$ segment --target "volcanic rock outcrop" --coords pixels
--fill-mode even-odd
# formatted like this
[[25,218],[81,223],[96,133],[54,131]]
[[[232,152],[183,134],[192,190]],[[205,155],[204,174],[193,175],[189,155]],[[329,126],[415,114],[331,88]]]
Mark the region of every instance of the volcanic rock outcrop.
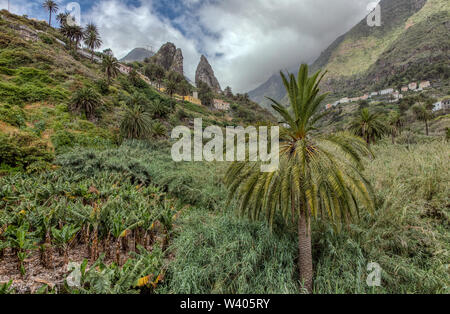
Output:
[[203,82],[207,84],[214,92],[219,93],[222,91],[219,83],[216,77],[212,68],[207,59],[204,55],[202,55],[198,66],[196,71],[195,82],[198,88],[200,82]]
[[174,71],[184,76],[183,55],[181,49],[177,48],[173,43],[168,42],[162,46],[156,54],[151,58],[152,62],[160,65],[167,71]]

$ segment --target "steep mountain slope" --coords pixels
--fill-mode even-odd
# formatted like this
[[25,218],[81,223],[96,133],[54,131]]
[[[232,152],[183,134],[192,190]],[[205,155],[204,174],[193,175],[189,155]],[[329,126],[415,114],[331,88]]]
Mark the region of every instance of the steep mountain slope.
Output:
[[[350,96],[363,90],[370,90],[405,83],[409,81],[422,79],[433,80],[447,79],[449,75],[449,53],[450,42],[448,34],[450,30],[450,4],[445,0],[382,0],[380,3],[381,9],[382,27],[369,27],[365,18],[347,33],[340,37],[328,47],[312,65],[312,70],[325,69],[329,72],[322,84],[324,89],[332,92],[331,97],[338,97],[342,95]],[[282,100],[286,94],[279,78],[277,74],[267,82],[257,89],[249,93],[250,97],[267,107],[268,102],[263,100],[262,96],[279,96],[275,99]]]
[[130,62],[139,61],[141,62],[148,58],[152,57],[155,54],[145,48],[136,48],[131,51],[124,57],[121,59],[120,60],[120,61],[125,62]]
[[[69,50],[58,30],[50,27],[44,22],[38,22],[1,10],[0,15],[0,177],[3,171],[10,172],[9,167],[31,169],[33,163],[38,162],[47,166],[52,162],[54,156],[74,146],[101,148],[116,147],[119,137],[119,128],[125,106],[137,101],[149,111],[155,110],[152,116],[152,125],[158,125],[160,132],[160,138],[167,138],[172,128],[179,125],[190,126],[194,118],[202,118],[205,127],[212,124],[224,127],[228,125],[243,125],[260,121],[270,121],[273,117],[255,103],[230,100],[232,106],[231,110],[226,112],[184,101],[178,101],[158,91],[141,79],[128,75],[121,74],[108,85],[101,65],[81,55],[79,51]],[[87,119],[86,115],[72,108],[72,100],[78,91],[88,88],[100,104],[96,110],[93,118]],[[142,72],[141,68],[136,69]]]

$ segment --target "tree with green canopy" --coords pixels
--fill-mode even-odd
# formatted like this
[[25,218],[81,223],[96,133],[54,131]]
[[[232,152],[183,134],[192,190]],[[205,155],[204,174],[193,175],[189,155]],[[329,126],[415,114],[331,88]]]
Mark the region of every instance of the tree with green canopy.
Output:
[[362,137],[366,142],[369,147],[372,142],[374,144],[377,140],[382,138],[387,132],[387,128],[382,119],[381,115],[378,113],[371,113],[368,108],[361,109],[353,120],[350,126],[350,130],[356,135]]
[[57,3],[55,1],[51,0],[46,0],[43,4],[43,8],[46,9],[49,13],[49,26],[51,26],[51,23],[52,13],[57,13],[59,9],[59,7]]
[[361,208],[370,212],[374,211],[373,193],[369,183],[362,174],[363,168],[362,155],[371,155],[370,150],[361,138],[347,132],[332,134],[319,134],[315,124],[325,115],[319,113],[321,105],[327,94],[319,94],[319,85],[324,75],[319,71],[309,77],[308,66],[304,64],[300,67],[297,78],[292,74],[286,75],[280,73],[289,97],[289,109],[269,97],[273,103],[272,107],[279,113],[288,127],[281,132],[280,161],[278,169],[272,172],[260,172],[260,162],[236,162],[231,165],[225,176],[225,182],[229,190],[230,200],[236,195],[239,203],[238,209],[241,214],[253,220],[264,218],[273,226],[276,215],[284,217],[287,224],[296,223],[298,239],[298,265],[301,283],[308,293],[313,291],[313,271],[311,239],[311,221],[320,217],[322,221],[327,221],[339,230],[342,222],[349,223],[353,219],[358,217]]

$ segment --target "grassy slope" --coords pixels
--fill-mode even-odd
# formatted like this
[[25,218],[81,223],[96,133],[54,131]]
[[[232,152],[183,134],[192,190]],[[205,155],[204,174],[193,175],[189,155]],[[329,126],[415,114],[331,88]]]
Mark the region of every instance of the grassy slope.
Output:
[[[49,150],[57,149],[67,144],[72,145],[103,147],[113,147],[117,141],[118,127],[120,122],[121,106],[130,93],[139,92],[158,98],[167,99],[165,95],[159,95],[152,87],[140,88],[130,87],[126,77],[122,75],[100,96],[103,104],[98,113],[100,119],[95,123],[88,121],[81,115],[76,115],[68,110],[68,105],[73,92],[83,86],[92,87],[98,92],[102,92],[98,82],[105,79],[100,66],[67,50],[55,39],[63,39],[56,29],[48,27],[44,22],[35,22],[28,19],[10,14],[6,11],[1,11],[0,32],[0,134],[8,134],[17,133],[32,136],[34,141],[40,140],[46,144]],[[220,126],[244,124],[262,120],[271,121],[273,117],[253,103],[240,103],[227,113],[221,112],[186,102],[178,102],[172,114],[162,121],[167,130],[179,124],[189,125],[194,117],[203,118],[205,126],[215,124]],[[177,111],[184,111],[182,120],[178,119]],[[24,34],[30,36],[32,40],[26,40]]]

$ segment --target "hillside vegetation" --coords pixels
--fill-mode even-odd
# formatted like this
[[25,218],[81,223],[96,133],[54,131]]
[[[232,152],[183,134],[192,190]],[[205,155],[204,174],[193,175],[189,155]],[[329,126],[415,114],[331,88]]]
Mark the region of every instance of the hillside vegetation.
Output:
[[[225,112],[179,100],[150,86],[137,75],[119,74],[108,83],[101,65],[81,56],[58,41],[68,41],[58,31],[40,22],[36,22],[1,11],[0,34],[0,293],[81,293],[85,294],[116,293],[290,293],[306,292],[300,283],[296,262],[298,258],[296,226],[276,215],[272,226],[261,220],[252,221],[237,214],[239,207],[235,200],[227,201],[228,190],[224,183],[229,164],[221,162],[174,162],[170,155],[169,131],[178,124],[191,126],[193,118],[202,118],[204,126],[221,125],[273,124],[275,118],[241,95],[216,95],[232,102],[231,111]],[[314,269],[313,293],[449,293],[450,214],[449,209],[449,137],[443,134],[448,117],[443,116],[430,122],[430,136],[424,136],[424,121],[413,118],[418,111],[409,106],[405,110],[410,128],[395,136],[395,144],[391,144],[390,131],[368,142],[375,156],[361,158],[364,174],[374,191],[374,212],[364,211],[350,224],[337,228],[322,218],[312,220],[312,254]],[[347,128],[355,114],[350,111],[345,119],[328,120],[311,135]],[[368,262],[377,262],[382,268],[380,288],[366,285]],[[145,64],[137,62],[131,66],[141,72]]]

